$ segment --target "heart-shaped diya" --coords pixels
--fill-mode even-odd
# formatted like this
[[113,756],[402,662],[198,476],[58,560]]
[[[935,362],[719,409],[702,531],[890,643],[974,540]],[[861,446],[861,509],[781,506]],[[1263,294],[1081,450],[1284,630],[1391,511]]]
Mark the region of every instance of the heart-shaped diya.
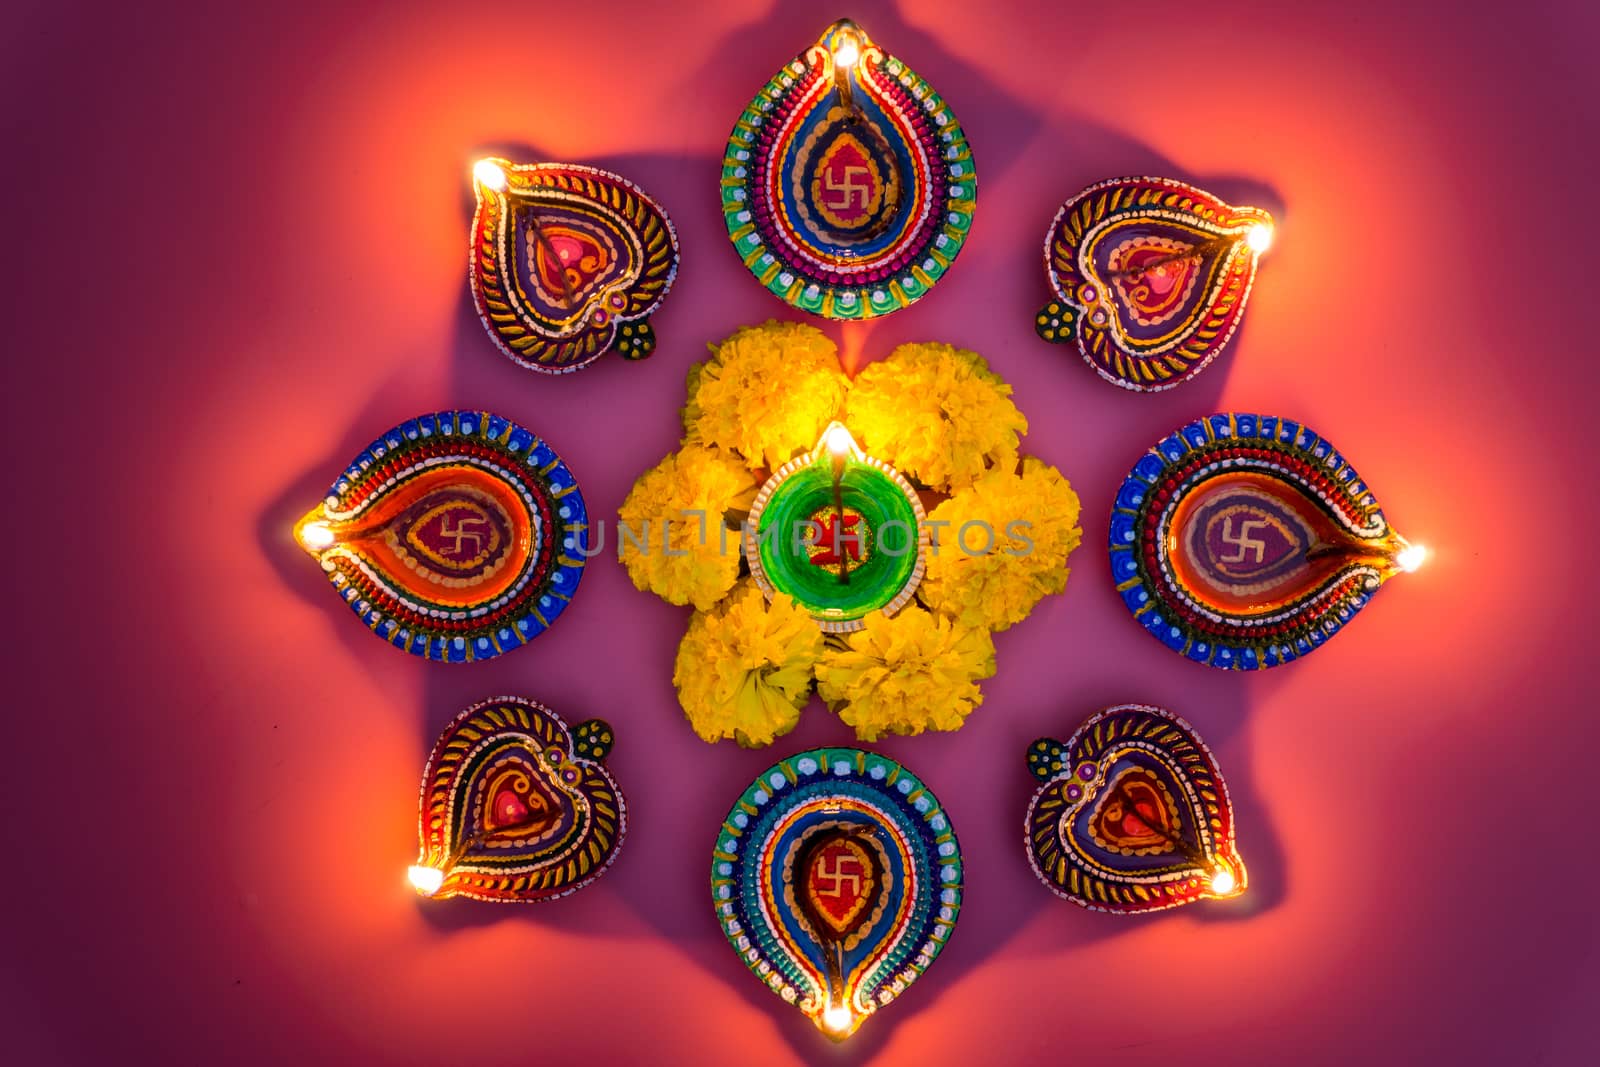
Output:
[[639,188],[617,174],[591,167],[560,163],[514,164],[502,159],[484,159],[474,169],[477,206],[473,222],[469,277],[479,317],[502,351],[521,366],[548,374],[578,371],[613,347],[627,359],[642,359],[652,353],[656,341],[648,319],[664,299],[676,275],[680,256],[675,231],[665,212]]
[[370,630],[394,646],[427,659],[455,662],[487,659],[526,643],[553,623],[576,593],[586,557],[587,518],[581,491],[558,455],[533,433],[495,414],[470,411],[448,411],[411,419],[391,429],[360,453],[334,484],[325,499],[296,523],[295,538],[321,565],[338,594]]
[[1042,738],[1029,747],[1028,766],[1042,784],[1030,803],[1025,821],[1025,839],[1031,867],[1053,892],[1093,910],[1125,914],[1167,909],[1202,899],[1236,896],[1246,887],[1246,870],[1235,849],[1233,816],[1226,789],[1211,752],[1183,719],[1157,707],[1130,704],[1109,708],[1091,717],[1066,743]]
[[409,877],[420,894],[438,899],[455,896],[498,902],[537,902],[573,893],[599,877],[615,859],[626,831],[626,809],[621,791],[601,762],[613,747],[612,729],[602,720],[589,720],[572,730],[553,712],[532,700],[502,696],[473,706],[461,713],[439,737],[423,775],[419,824],[420,856]]
[[1155,391],[1170,388],[1198,374],[1225,346],[1239,324],[1252,287],[1258,256],[1271,244],[1272,216],[1261,209],[1230,206],[1209,193],[1168,178],[1127,178],[1097,183],[1066,202],[1059,210],[1047,234],[1044,253],[1047,276],[1056,297],[1036,315],[1036,330],[1043,339],[1056,343],[1076,342],[1085,360],[1106,380],[1133,391]]
[[1318,648],[1350,621],[1388,578],[1419,565],[1425,553],[1390,528],[1373,493],[1332,445],[1302,424],[1275,417],[1225,412],[1194,422],[1155,445],[1133,468],[1117,495],[1110,523],[1109,548],[1113,577],[1127,607],[1152,636],[1192,660],[1221,668],[1250,669],[1280,665]]
[[773,293],[798,309],[837,319],[866,319],[896,311],[923,296],[950,268],[970,229],[977,188],[973,159],[961,128],[946,102],[899,59],[889,55],[852,21],[842,19],[770,80],[740,116],[729,141],[722,169],[722,201],[729,236],[746,267]]
[[962,863],[954,831],[931,791],[898,763],[862,749],[827,749],[802,752],[770,767],[742,795],[722,825],[713,856],[710,890],[720,927],[751,971],[786,1002],[795,1006],[835,1040],[847,1037],[869,1016],[904,992],[940,953],[953,930],[962,900]]

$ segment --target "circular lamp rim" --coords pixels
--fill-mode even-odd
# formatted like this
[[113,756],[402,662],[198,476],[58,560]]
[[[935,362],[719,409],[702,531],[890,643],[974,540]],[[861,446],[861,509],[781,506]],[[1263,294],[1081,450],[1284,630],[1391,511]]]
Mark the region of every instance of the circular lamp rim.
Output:
[[[760,520],[770,499],[782,483],[795,473],[816,463],[821,455],[821,449],[798,456],[778,468],[760,488],[750,511],[742,537],[742,550],[753,579],[769,603],[778,591],[762,563],[760,555]],[[916,488],[891,465],[875,457],[857,452],[852,460],[873,467],[888,477],[903,492],[910,503],[917,525],[917,542],[916,559],[910,575],[900,590],[879,609],[891,617],[908,604],[914,596],[926,571],[929,540],[926,513]],[[841,619],[813,613],[797,600],[797,604],[806,609],[825,633],[841,634],[857,631],[865,627],[864,616],[851,619]]]

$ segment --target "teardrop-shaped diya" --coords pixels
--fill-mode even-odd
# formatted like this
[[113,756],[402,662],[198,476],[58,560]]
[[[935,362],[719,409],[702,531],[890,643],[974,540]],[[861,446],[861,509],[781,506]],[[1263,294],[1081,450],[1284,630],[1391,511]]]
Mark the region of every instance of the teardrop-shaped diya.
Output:
[[578,588],[585,561],[588,516],[576,480],[555,452],[531,432],[500,416],[477,411],[450,411],[413,418],[388,431],[359,454],[321,502],[296,523],[295,538],[319,562],[342,599],[375,634],[394,646],[426,659],[455,662],[487,659],[522,645],[544,631],[561,614]]
[[1049,282],[1056,295],[1036,316],[1036,329],[1043,339],[1057,343],[1076,342],[1084,358],[1104,379],[1133,391],[1156,391],[1171,388],[1199,373],[1224,348],[1239,324],[1252,288],[1258,257],[1270,245],[1274,229],[1271,215],[1261,209],[1231,206],[1208,193],[1178,181],[1158,178],[1127,178],[1098,183],[1062,205],[1046,235],[1044,255]]
[[850,20],[842,20],[772,78],[740,116],[729,142],[722,170],[722,201],[728,232],[741,259],[765,287],[796,308],[836,319],[867,319],[894,311],[915,302],[947,272],[970,230],[977,189],[972,155],[960,126],[944,100],[900,60],[887,54]]
[[565,896],[596,880],[613,863],[626,831],[626,802],[603,762],[615,743],[610,725],[591,719],[570,730],[559,716],[537,702],[517,697],[500,697],[474,705],[460,714],[441,734],[428,761],[422,781],[419,823],[420,856],[408,875],[419,894],[437,899],[458,896],[497,902],[534,902]]
[[561,163],[514,164],[502,159],[484,159],[474,167],[477,206],[473,222],[469,277],[479,315],[491,336],[508,357],[528,369],[552,374],[580,370],[611,348],[627,359],[642,359],[652,353],[656,342],[648,318],[664,299],[676,275],[680,256],[675,231],[665,212],[639,188],[617,174],[591,167]]
[[954,928],[961,904],[963,871],[957,839],[947,817],[928,788],[898,763],[869,751],[828,747],[799,753],[767,769],[739,798],[721,828],[712,861],[711,890],[719,925],[748,968],[770,989],[836,1040],[849,1036],[868,1017],[904,992],[938,957]]
[[753,578],[769,599],[778,591],[790,596],[828,632],[843,633],[861,629],[865,615],[880,609],[891,615],[910,601],[925,571],[928,540],[924,509],[915,488],[892,467],[862,452],[844,426],[836,422],[827,428],[815,449],[780,467],[757,492],[743,536],[743,550]]
[[1051,891],[1090,909],[1124,914],[1162,910],[1208,898],[1232,897],[1244,891],[1248,876],[1235,848],[1233,815],[1226,788],[1211,752],[1183,719],[1158,707],[1126,704],[1094,714],[1065,744],[1049,738],[1036,741],[1028,749],[1028,767],[1042,784],[1030,802],[1024,826],[1030,866]]
[[1384,580],[1420,565],[1425,551],[1391,530],[1372,492],[1333,445],[1301,424],[1275,417],[1225,412],[1194,422],[1154,446],[1134,467],[1118,493],[1110,521],[1109,548],[1113,576],[1121,596],[1137,620],[1165,645],[1197,662],[1223,668],[1253,669],[1284,664],[1321,646],[1365,606]]

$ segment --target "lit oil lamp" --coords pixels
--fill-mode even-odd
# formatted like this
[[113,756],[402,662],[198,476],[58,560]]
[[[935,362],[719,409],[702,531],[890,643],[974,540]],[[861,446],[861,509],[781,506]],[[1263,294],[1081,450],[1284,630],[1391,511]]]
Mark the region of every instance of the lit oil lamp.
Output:
[[928,543],[924,509],[914,487],[892,467],[863,453],[844,426],[836,422],[828,427],[815,449],[780,467],[758,492],[745,531],[743,547],[753,578],[767,595],[784,592],[815,617],[825,631],[839,633],[860,629],[863,617],[879,609],[891,614],[910,601],[924,573]]
[[1192,423],[1157,444],[1135,465],[1118,494],[1111,519],[1109,547],[1113,576],[1126,605],[1146,630],[1169,647],[1195,661],[1222,668],[1251,669],[1280,665],[1316,650],[1344,627],[1390,577],[1419,568],[1428,553],[1391,529],[1373,493],[1351,465],[1326,439],[1290,419],[1228,412]]
[[1266,210],[1233,206],[1204,191],[1170,178],[1127,178],[1098,183],[1064,203],[1053,220],[1045,241],[1045,267],[1055,298],[1036,314],[1037,334],[1056,344],[1075,343],[1085,360],[1106,380],[1133,391],[1158,391],[1174,387],[1198,374],[1226,345],[1242,320],[1260,256],[1273,244],[1274,222]]
[[1025,838],[1033,871],[1053,892],[1092,910],[1128,914],[1168,909],[1201,900],[1234,897],[1246,890],[1246,869],[1235,848],[1233,813],[1227,790],[1212,753],[1183,719],[1157,707],[1122,704],[1094,715],[1064,743],[1046,738],[1029,747],[1028,768],[1042,784],[1030,803],[1025,822]]
[[576,480],[557,454],[532,432],[496,414],[474,411],[449,411],[420,416],[395,426],[362,451],[340,475],[322,501],[299,520],[293,534],[303,549],[316,560],[342,600],[376,636],[411,654],[436,661],[461,662],[488,659],[524,645],[550,627],[576,593],[586,559],[587,514]]
[[613,863],[627,829],[623,795],[602,762],[615,743],[610,725],[595,719],[571,728],[556,714],[536,701],[504,696],[467,708],[441,733],[424,772],[421,795],[419,859],[407,872],[409,882],[420,896],[441,899],[457,896],[497,902],[536,902],[569,895],[598,878]]
[[669,218],[659,205],[625,177],[596,168],[562,163],[518,164],[490,157],[479,161],[472,170],[477,207],[473,221],[469,276],[478,313],[490,335],[505,354],[528,370],[557,374],[579,370],[612,349],[631,361],[651,355],[656,342],[649,318],[664,299],[675,278],[679,261],[677,238]]
[[842,19],[770,80],[740,116],[727,147],[722,174],[723,209],[730,238],[747,268],[773,293],[799,309],[837,319],[865,319],[899,310],[923,296],[950,268],[970,229],[977,189],[973,158],[959,123],[943,98],[899,59],[886,53],[855,23]]
[[721,826],[712,859],[711,896],[719,925],[748,968],[777,996],[806,1015],[828,1038],[843,1040],[908,989],[936,960],[953,933],[963,901],[963,860],[951,821],[930,789],[902,765],[876,753],[850,748],[826,748],[798,753],[765,770],[741,795]]

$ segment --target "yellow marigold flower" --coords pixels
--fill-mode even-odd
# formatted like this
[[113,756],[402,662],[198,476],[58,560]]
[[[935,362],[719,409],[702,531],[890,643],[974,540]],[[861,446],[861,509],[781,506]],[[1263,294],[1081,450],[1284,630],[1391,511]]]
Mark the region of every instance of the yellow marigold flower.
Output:
[[638,478],[619,512],[618,553],[636,587],[649,591],[674,604],[688,604],[705,611],[732,588],[738,576],[741,556],[739,533],[725,525],[724,516],[730,509],[749,507],[755,491],[753,477],[744,461],[718,450],[686,445]]
[[1020,473],[996,469],[931,510],[929,520],[936,532],[937,551],[931,552],[919,594],[927,605],[962,625],[1002,631],[1027,617],[1044,595],[1063,592],[1068,576],[1067,556],[1081,542],[1080,505],[1075,491],[1057,469],[1031,457],[1023,460]]
[[863,741],[873,741],[885,734],[918,734],[925,729],[956,730],[984,697],[976,682],[995,673],[995,649],[988,631],[963,627],[912,604],[890,618],[879,611],[867,616],[864,629],[845,635],[845,648],[830,647],[816,668],[820,694]]
[[976,353],[940,343],[903,344],[882,361],[866,367],[851,385],[846,423],[867,450],[923,484],[944,489],[966,487],[992,466],[1006,469],[1014,464],[1020,435],[1027,433],[1028,423],[1011,399],[1012,387],[988,369],[986,361]]
[[813,619],[781,593],[769,603],[755,585],[747,581],[712,611],[695,613],[678,650],[673,678],[681,704],[695,732],[708,743],[731,737],[744,747],[764,746],[793,729],[810,694],[814,666],[823,649],[823,634]]
[[687,377],[688,399],[683,414],[687,442],[723,447],[739,454],[753,466],[779,467],[798,451],[812,447],[827,424],[835,418],[843,402],[847,381],[838,363],[835,345],[814,326],[771,321],[761,326],[742,328],[720,344],[711,346],[712,358],[691,368]]

